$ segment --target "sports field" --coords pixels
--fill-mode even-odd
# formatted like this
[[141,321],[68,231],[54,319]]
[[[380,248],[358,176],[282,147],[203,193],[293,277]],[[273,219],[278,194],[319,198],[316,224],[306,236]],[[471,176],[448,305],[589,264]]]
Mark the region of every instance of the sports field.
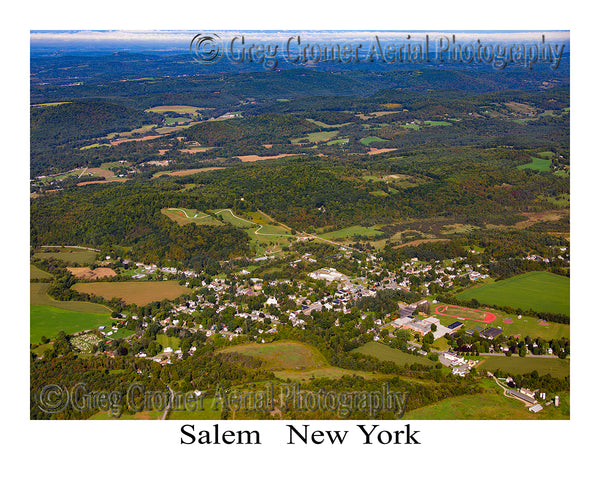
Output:
[[505,305],[525,309],[531,309],[537,312],[549,312],[569,315],[570,307],[570,282],[569,278],[546,272],[529,272],[515,277],[466,290],[456,296],[461,300],[468,300],[474,298],[480,302],[490,305]]
[[138,282],[134,281],[118,282],[107,282],[77,283],[72,288],[79,292],[102,297],[109,300],[113,298],[120,298],[128,304],[145,305],[154,301],[160,301],[164,299],[172,300],[183,294],[192,292],[189,288],[180,285],[174,280],[156,282],[148,281]]
[[391,361],[399,365],[403,366],[406,364],[412,365],[414,363],[431,366],[435,365],[435,362],[420,355],[413,355],[387,346],[377,342],[370,342],[353,350],[352,352],[360,353],[372,356],[382,361]]
[[317,349],[303,343],[287,341],[278,341],[267,344],[248,344],[229,347],[222,350],[219,352],[235,352],[254,357],[265,362],[264,368],[275,370],[296,370],[315,369],[328,366],[327,361]]
[[449,316],[461,320],[470,320],[485,323],[490,323],[496,320],[496,315],[490,312],[458,306],[448,305],[440,305],[435,308],[435,313],[439,315]]

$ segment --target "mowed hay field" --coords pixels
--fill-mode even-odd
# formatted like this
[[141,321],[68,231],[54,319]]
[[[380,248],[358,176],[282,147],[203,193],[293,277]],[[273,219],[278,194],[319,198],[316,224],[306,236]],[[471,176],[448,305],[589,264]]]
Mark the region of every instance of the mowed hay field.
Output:
[[30,343],[37,343],[41,341],[41,337],[53,338],[61,331],[70,334],[85,330],[92,329],[102,325],[110,325],[110,312],[104,313],[88,313],[71,311],[47,305],[30,305]]
[[64,261],[77,263],[83,265],[88,265],[95,261],[98,254],[97,252],[90,250],[66,248],[59,248],[57,249],[45,249],[34,254],[34,258],[44,259],[53,258]]
[[190,289],[180,285],[174,280],[151,282],[150,281],[140,282],[131,281],[129,282],[104,282],[82,283],[75,284],[72,288],[81,293],[85,293],[102,297],[109,300],[113,298],[120,298],[128,304],[145,305],[154,301],[160,301],[164,299],[171,300],[176,298],[183,294],[190,293]]
[[52,275],[40,269],[34,265],[30,265],[30,279],[35,279],[40,280],[51,279]]
[[369,342],[353,350],[352,352],[359,353],[372,356],[382,361],[391,361],[399,365],[403,366],[407,364],[411,365],[415,363],[430,366],[434,366],[436,362],[432,361],[421,355],[413,355],[387,346],[377,342]]
[[256,358],[265,362],[264,368],[274,370],[297,370],[316,369],[328,366],[328,362],[318,350],[308,345],[298,342],[282,341],[279,341],[267,344],[248,344],[228,347],[220,351],[220,353],[235,352]]
[[68,334],[74,333],[83,330],[91,329],[101,325],[109,325],[111,311],[105,306],[88,302],[72,301],[67,302],[54,300],[46,294],[49,284],[45,283],[31,283],[30,288],[30,343],[38,343],[43,335],[49,339],[57,335],[61,330]]
[[382,231],[372,228],[365,227],[359,226],[352,226],[339,230],[325,233],[320,235],[323,238],[335,240],[336,239],[345,239],[352,238],[355,236],[370,237],[374,237],[383,233]]
[[530,272],[504,280],[469,289],[457,295],[457,299],[464,300],[477,299],[479,302],[492,305],[505,305],[525,309],[531,309],[538,312],[549,312],[569,315],[570,309],[570,282],[569,278],[546,272]]
[[569,395],[564,393],[560,395],[561,402],[559,407],[545,406],[541,412],[533,413],[526,408],[523,402],[504,396],[500,388],[493,381],[485,379],[481,382],[485,389],[485,393],[452,397],[421,408],[406,411],[403,419],[410,420],[530,420],[569,419],[570,415]]
[[512,357],[500,356],[487,356],[483,355],[478,357],[480,363],[477,368],[482,371],[489,371],[493,372],[499,369],[514,376],[515,375],[527,373],[536,370],[540,376],[548,374],[556,378],[564,378],[570,374],[570,361],[567,359],[529,357],[510,356]]

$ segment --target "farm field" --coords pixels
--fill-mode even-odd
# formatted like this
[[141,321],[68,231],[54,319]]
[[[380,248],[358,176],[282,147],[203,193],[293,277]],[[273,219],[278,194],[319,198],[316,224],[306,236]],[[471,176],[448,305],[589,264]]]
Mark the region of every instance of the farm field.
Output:
[[334,138],[339,133],[338,129],[333,131],[325,131],[309,133],[302,137],[292,139],[291,142],[292,144],[303,143],[307,142],[312,143],[326,142]]
[[325,233],[320,235],[322,238],[329,239],[348,239],[353,237],[356,235],[370,237],[374,237],[383,233],[382,231],[372,228],[365,227],[359,226],[352,226],[344,229]]
[[102,297],[106,299],[119,298],[129,304],[145,305],[154,301],[160,301],[164,299],[174,299],[183,294],[192,292],[189,288],[179,285],[177,281],[172,280],[170,281],[150,282],[146,281],[142,282],[131,281],[129,282],[109,282],[77,283],[72,288],[81,293],[85,293]]
[[203,172],[208,171],[222,169],[227,167],[204,167],[206,168],[188,169],[184,170],[168,171],[164,171],[158,172],[153,175],[153,178],[164,176],[183,176],[192,175]]
[[382,361],[392,361],[397,364],[403,366],[406,364],[410,365],[414,363],[431,366],[435,365],[435,362],[420,355],[413,355],[387,346],[377,342],[370,342],[353,350],[354,352],[372,356]]
[[248,344],[229,347],[219,351],[219,353],[231,352],[235,352],[254,357],[265,362],[264,368],[275,370],[301,370],[322,368],[328,366],[327,361],[317,349],[303,343],[287,341],[279,341],[267,344]]
[[308,370],[304,370],[300,371],[296,370],[282,370],[274,372],[276,377],[282,380],[288,380],[300,382],[318,378],[338,379],[344,376],[359,376],[369,380],[376,379],[386,378],[389,376],[382,374],[376,374],[355,370],[348,370],[337,367],[330,366]]
[[426,120],[425,123],[428,126],[451,126],[452,124],[451,122],[443,121],[438,121]]
[[67,270],[78,279],[85,279],[94,280],[108,277],[112,277],[117,275],[113,269],[109,268],[100,267],[93,270],[88,267],[67,267]]
[[81,301],[59,301],[52,298],[46,294],[49,287],[49,283],[30,283],[30,305],[46,305],[70,311],[84,313],[110,313],[110,309],[102,305],[94,303]]
[[530,272],[504,280],[476,287],[463,291],[455,297],[461,300],[477,299],[481,303],[500,306],[509,305],[516,308],[529,309],[539,312],[549,312],[569,315],[570,307],[570,283],[569,278],[546,272]]
[[531,412],[520,402],[504,396],[500,393],[485,393],[483,394],[467,395],[445,399],[431,405],[406,412],[403,419],[410,420],[530,420],[569,419],[569,406],[567,405],[556,408],[552,406],[546,407],[536,414]]
[[533,157],[529,157],[533,160],[530,163],[518,166],[517,168],[522,170],[523,169],[531,169],[540,171],[545,172],[550,171],[551,161],[550,159]]
[[102,325],[109,325],[110,312],[100,313],[79,312],[66,310],[48,305],[30,305],[30,343],[37,343],[41,341],[41,337],[52,338],[56,336],[60,331],[70,334],[84,330],[95,328]]
[[95,260],[98,254],[95,251],[82,249],[62,248],[58,249],[47,249],[47,248],[34,254],[34,258],[43,259],[53,258],[67,262],[77,263],[83,265],[89,265]]
[[180,114],[195,114],[202,110],[205,110],[205,108],[192,106],[180,105],[167,105],[163,106],[157,106],[150,108],[144,111],[157,113],[174,112]]
[[371,143],[386,142],[388,141],[375,136],[369,136],[360,140],[360,143],[367,146],[371,144]]
[[40,280],[51,279],[52,275],[40,269],[34,265],[30,264],[30,279],[36,279]]
[[478,366],[479,370],[483,371],[487,370],[493,372],[498,369],[504,372],[514,375],[526,373],[535,370],[541,375],[549,374],[557,378],[563,378],[570,374],[570,362],[568,359],[548,358],[526,357],[513,356],[509,357],[503,356],[479,356],[478,358],[482,360]]

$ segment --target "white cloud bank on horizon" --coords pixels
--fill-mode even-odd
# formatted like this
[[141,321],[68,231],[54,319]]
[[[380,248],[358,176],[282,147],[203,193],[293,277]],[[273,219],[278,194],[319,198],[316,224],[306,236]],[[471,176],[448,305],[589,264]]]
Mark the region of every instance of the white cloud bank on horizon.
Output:
[[232,38],[237,35],[244,35],[253,40],[274,41],[286,41],[290,35],[304,35],[307,41],[357,41],[371,39],[377,34],[381,40],[392,41],[407,41],[407,35],[411,34],[411,41],[425,40],[425,35],[429,35],[430,40],[455,34],[458,41],[470,41],[523,42],[536,42],[540,40],[543,33],[547,42],[570,42],[570,31],[414,31],[406,30],[400,31],[354,30],[350,31],[336,30],[284,30],[280,31],[238,30],[212,30],[184,31],[162,30],[138,31],[117,30],[105,31],[84,30],[80,31],[30,31],[30,41],[42,43],[47,42],[83,42],[87,41],[104,42],[189,42],[193,36],[199,33],[216,33],[225,39]]

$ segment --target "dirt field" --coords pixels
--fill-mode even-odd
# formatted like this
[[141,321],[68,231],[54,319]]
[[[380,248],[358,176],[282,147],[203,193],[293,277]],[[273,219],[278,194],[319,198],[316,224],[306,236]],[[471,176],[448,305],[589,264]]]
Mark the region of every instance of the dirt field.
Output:
[[569,210],[555,210],[540,212],[524,213],[522,214],[528,218],[528,220],[522,221],[515,224],[515,228],[524,229],[536,223],[544,221],[554,221],[559,220],[563,217],[569,214]]
[[396,150],[396,148],[377,148],[371,147],[368,153],[370,155],[374,155],[382,153],[390,152]]
[[128,180],[125,178],[114,178],[116,179],[108,180],[103,180],[89,181],[81,182],[77,183],[77,186],[89,185],[94,184],[101,184],[115,182],[124,182]]
[[93,270],[87,267],[68,267],[67,269],[77,278],[81,279],[94,280],[109,277],[113,277],[117,275],[115,271],[110,268],[101,267]]

